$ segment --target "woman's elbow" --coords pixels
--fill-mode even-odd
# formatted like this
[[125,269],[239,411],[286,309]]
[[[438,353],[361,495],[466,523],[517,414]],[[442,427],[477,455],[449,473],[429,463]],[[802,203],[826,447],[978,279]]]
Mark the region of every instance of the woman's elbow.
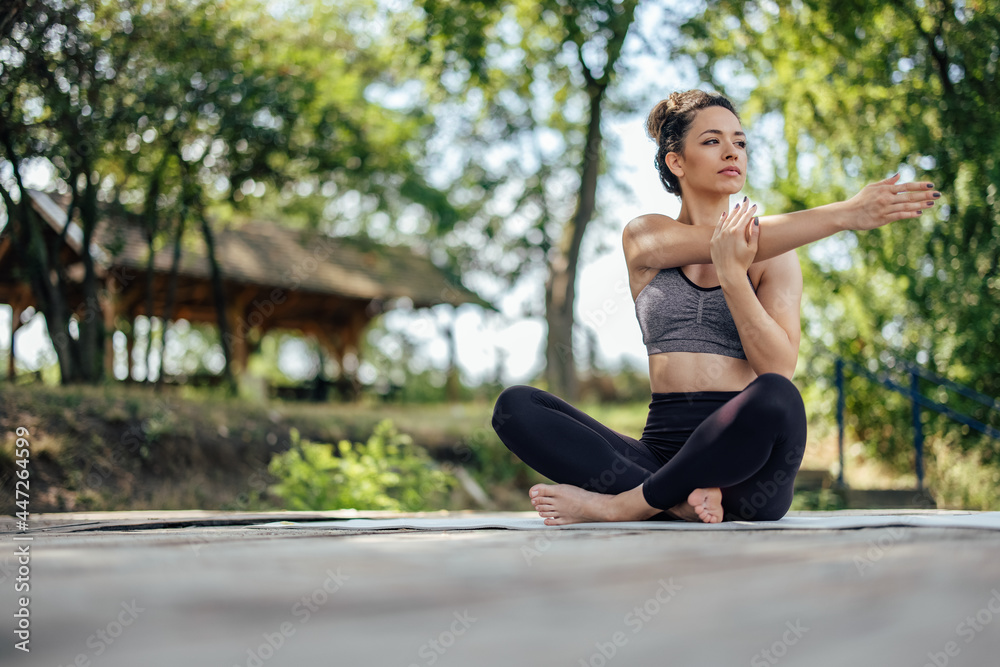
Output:
[[791,381],[797,364],[797,358],[791,358],[787,359],[773,359],[758,366],[752,364],[753,369],[757,376],[767,373],[772,373],[780,375]]
[[790,380],[792,379],[797,365],[797,354],[784,360],[779,364],[779,368],[775,372]]

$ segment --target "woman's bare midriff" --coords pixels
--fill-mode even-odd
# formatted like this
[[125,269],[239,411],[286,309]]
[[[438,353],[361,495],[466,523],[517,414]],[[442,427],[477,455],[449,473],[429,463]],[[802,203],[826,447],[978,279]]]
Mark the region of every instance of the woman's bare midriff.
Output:
[[699,391],[741,391],[757,377],[746,360],[712,354],[681,352],[670,352],[649,355],[649,372],[652,393],[694,392]]

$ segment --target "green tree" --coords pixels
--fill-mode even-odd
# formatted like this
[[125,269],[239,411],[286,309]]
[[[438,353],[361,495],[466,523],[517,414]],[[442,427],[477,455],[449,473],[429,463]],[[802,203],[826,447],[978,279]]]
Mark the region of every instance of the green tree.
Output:
[[[377,42],[350,18],[374,4],[360,0],[331,5],[318,1],[287,5],[281,13],[256,0],[219,4],[209,0],[181,1],[80,0],[67,2],[37,2],[17,15],[9,37],[0,37],[0,149],[12,176],[0,186],[23,269],[47,322],[58,355],[63,382],[100,380],[105,332],[90,242],[99,217],[111,213],[143,224],[151,252],[165,241],[173,244],[175,270],[189,229],[199,229],[209,251],[220,336],[228,364],[234,337],[227,334],[226,299],[213,250],[213,226],[252,208],[257,216],[275,210],[294,223],[319,227],[330,219],[323,210],[337,200],[360,192],[380,209],[402,208],[401,202],[429,202],[434,219],[459,217],[438,190],[428,185],[414,167],[430,117],[418,111],[397,112],[365,99],[366,88],[379,81],[391,82],[403,65],[393,64],[386,32]],[[69,217],[76,215],[84,232],[84,306],[81,314],[66,297],[74,287],[57,258],[58,246],[44,247],[40,224],[23,193],[23,167],[42,161],[52,166],[55,181],[73,195]],[[149,299],[146,314],[171,319],[171,295],[165,313],[154,313]],[[79,319],[79,337],[70,334]]]
[[[63,382],[96,382],[103,374],[104,320],[100,310],[96,270],[90,249],[98,215],[99,163],[107,154],[106,138],[121,130],[123,107],[121,90],[115,87],[115,76],[128,68],[134,39],[141,42],[151,35],[132,33],[133,24],[108,4],[56,3],[36,2],[16,15],[8,36],[0,38],[3,59],[0,77],[0,149],[13,177],[0,188],[7,213],[10,236],[40,310],[45,314],[49,332],[57,353]],[[67,221],[78,211],[84,272],[82,283],[83,315],[76,315],[66,297],[70,287],[58,244],[47,244],[24,187],[23,170],[33,161],[48,160],[72,194]],[[78,335],[72,335],[73,326],[78,326]]]
[[439,107],[442,125],[462,121],[463,172],[453,184],[453,196],[478,203],[476,211],[451,237],[451,247],[461,265],[513,280],[526,273],[545,271],[546,379],[551,391],[573,398],[578,392],[573,343],[575,291],[582,242],[589,225],[597,216],[597,180],[607,165],[601,161],[605,148],[602,123],[608,113],[629,109],[629,102],[612,87],[624,67],[621,57],[638,2],[608,0],[486,3],[449,0],[421,0],[423,36],[412,40],[441,89],[435,102],[464,103],[464,109]]

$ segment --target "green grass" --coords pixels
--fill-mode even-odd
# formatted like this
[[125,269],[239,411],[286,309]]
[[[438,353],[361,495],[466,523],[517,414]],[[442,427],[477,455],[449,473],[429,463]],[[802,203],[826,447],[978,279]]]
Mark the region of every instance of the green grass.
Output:
[[[490,424],[493,404],[484,400],[452,404],[388,404],[371,401],[317,404],[238,400],[213,391],[169,388],[159,393],[143,386],[57,387],[32,385],[0,385],[0,484],[12,487],[14,429],[23,425],[31,430],[33,511],[192,508],[246,510],[282,508],[284,501],[269,490],[278,480],[267,468],[274,455],[289,450],[293,428],[306,440],[318,443],[366,443],[380,422],[388,420],[443,467],[463,466],[486,492],[495,510],[530,510],[526,488],[546,479],[519,461],[498,439]],[[928,437],[926,482],[943,507],[998,510],[999,468],[970,453],[962,453],[956,443]],[[868,458],[856,446],[849,457],[846,476],[854,488],[889,488],[913,485],[912,471],[898,471]],[[621,433],[639,438],[645,425],[647,402],[622,404],[580,403],[576,407]],[[830,425],[821,418],[811,431],[803,468],[831,468],[837,459]],[[828,494],[798,493],[792,509],[836,509],[836,498]],[[440,501],[442,510],[479,507],[459,488]]]

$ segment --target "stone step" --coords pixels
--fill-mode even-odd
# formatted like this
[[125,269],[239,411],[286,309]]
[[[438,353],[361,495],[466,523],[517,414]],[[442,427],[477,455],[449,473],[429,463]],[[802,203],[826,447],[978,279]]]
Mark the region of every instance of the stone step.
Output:
[[794,483],[795,490],[803,490],[810,491],[833,488],[835,482],[835,478],[828,470],[822,469],[800,469],[797,474]]
[[908,489],[891,490],[838,488],[836,477],[827,470],[819,469],[800,469],[794,481],[794,490],[809,492],[827,490],[839,496],[845,509],[888,509],[937,508],[937,504],[933,496],[928,490]]

